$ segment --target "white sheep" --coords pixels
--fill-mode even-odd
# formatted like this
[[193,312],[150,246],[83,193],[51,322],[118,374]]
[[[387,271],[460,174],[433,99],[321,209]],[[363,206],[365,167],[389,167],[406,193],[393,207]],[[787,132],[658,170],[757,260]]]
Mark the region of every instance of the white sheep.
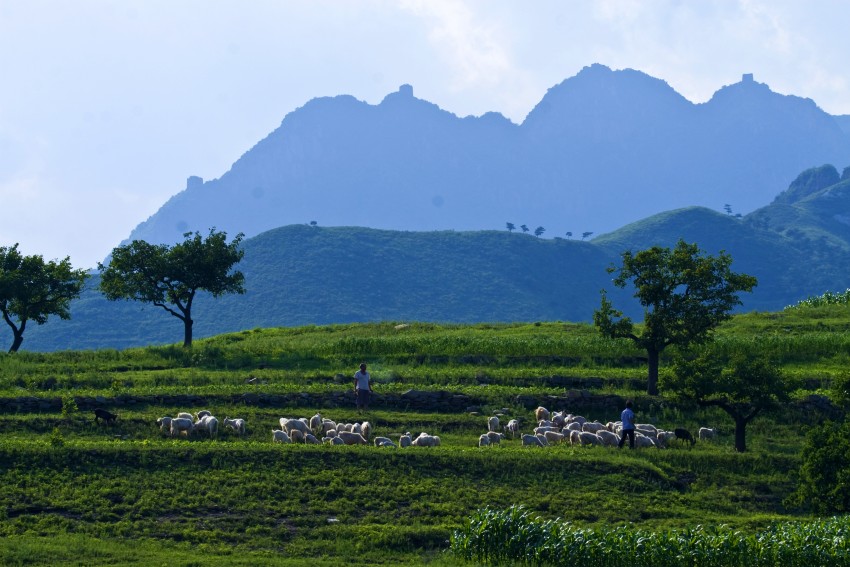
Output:
[[516,419],[511,419],[504,428],[506,434],[510,434],[511,438],[515,439],[517,433],[519,433],[519,421]]
[[401,435],[399,439],[399,446],[402,448],[410,447],[412,444],[412,438],[410,433],[406,431],[406,433]]
[[489,439],[491,445],[501,444],[500,443],[504,436],[501,432],[491,431],[486,433]]
[[587,432],[596,433],[601,430],[605,429],[605,425],[599,422],[593,421],[595,422],[585,422],[582,426],[582,431]]
[[429,434],[422,432],[417,438],[412,441],[412,446],[427,447],[432,447],[440,445],[440,438],[437,436],[433,436]]
[[246,421],[241,418],[237,418],[231,419],[226,417],[223,421],[223,425],[232,429],[239,435],[245,435],[246,431]]
[[179,412],[177,415],[178,418],[185,419],[189,419],[193,421],[194,422],[195,421],[195,417],[190,413],[186,412]]
[[659,430],[656,435],[656,443],[658,447],[665,448],[667,447],[669,442],[674,441],[676,438],[675,432],[669,431]]
[[176,418],[172,418],[170,424],[170,435],[173,437],[185,433],[187,437],[192,432],[194,424],[193,420],[189,418],[183,418],[180,417]]
[[172,418],[167,416],[161,417],[156,420],[156,422],[162,432],[170,432]]
[[568,424],[573,423],[577,423],[581,426],[582,425],[588,421],[585,417],[578,415],[571,415],[566,418],[567,425]]
[[348,431],[338,431],[336,437],[341,439],[345,445],[352,445],[359,444],[366,445],[367,441],[361,434]]
[[273,435],[272,442],[278,442],[286,444],[291,443],[291,439],[285,431],[281,430],[272,430]]
[[580,444],[583,446],[588,445],[592,445],[594,446],[602,444],[600,438],[594,433],[582,431],[583,432],[577,432],[579,436]]
[[543,434],[549,444],[559,444],[565,442],[565,434],[555,431],[547,431]]
[[554,426],[540,426],[542,427],[537,427],[533,430],[535,435],[543,435],[547,432],[560,432],[560,429]]
[[657,429],[654,425],[648,424],[635,424],[635,430],[640,432],[648,436],[653,437],[657,436]]
[[315,415],[310,418],[309,427],[313,433],[319,433],[321,432],[323,420],[321,414],[317,412]]
[[196,419],[199,420],[203,419],[205,417],[211,416],[213,415],[211,411],[207,410],[200,410],[196,415]]
[[396,445],[390,438],[384,437],[379,436],[374,438],[374,445],[377,447],[385,446],[389,446],[396,447]]
[[488,427],[488,431],[493,432],[498,431],[499,427],[499,418],[496,416],[492,416],[487,419]]
[[293,443],[305,443],[305,433],[298,429],[292,429],[289,431],[289,435]]
[[345,445],[344,441],[341,438],[337,437],[325,437],[322,442],[328,444],[333,445]]
[[575,445],[581,445],[581,431],[577,429],[569,430],[563,430],[565,431],[569,431],[569,440],[570,444]]
[[364,421],[361,425],[361,433],[365,439],[369,439],[371,435],[372,431],[372,426],[370,422]]
[[551,422],[558,427],[563,428],[566,424],[567,414],[565,410],[560,412],[556,412],[551,415]]
[[535,420],[538,422],[542,420],[548,420],[551,412],[544,407],[540,406],[534,410]]
[[568,423],[563,427],[563,431],[575,431],[580,432],[582,429],[582,424],[578,422],[570,422],[572,423]]
[[478,446],[481,447],[485,447],[490,445],[490,441],[489,437],[486,433],[479,435],[478,442]]
[[281,418],[279,421],[282,429],[284,429],[291,437],[292,431],[297,430],[304,434],[311,433],[311,431],[308,424],[303,421],[299,419]]
[[336,423],[331,420],[327,419],[323,419],[322,423],[321,432],[324,436],[328,431],[332,430],[336,431],[337,427]]
[[307,444],[321,444],[320,440],[315,436],[312,434],[306,434],[304,438],[304,442]]
[[713,440],[716,436],[716,429],[714,428],[700,427],[698,431],[698,438],[701,440]]
[[523,434],[521,440],[522,438],[522,446],[531,446],[542,447],[544,446],[540,439],[535,435],[527,434]]
[[614,433],[605,429],[596,432],[597,437],[599,438],[603,446],[617,446],[619,442],[619,437]]
[[657,447],[656,443],[654,439],[650,437],[636,433],[635,438],[635,448],[648,448]]
[[204,431],[209,435],[211,439],[215,439],[217,437],[218,427],[218,419],[211,415],[206,415],[193,424],[193,431]]
[[535,435],[544,447],[549,445],[549,443],[544,434],[537,434]]

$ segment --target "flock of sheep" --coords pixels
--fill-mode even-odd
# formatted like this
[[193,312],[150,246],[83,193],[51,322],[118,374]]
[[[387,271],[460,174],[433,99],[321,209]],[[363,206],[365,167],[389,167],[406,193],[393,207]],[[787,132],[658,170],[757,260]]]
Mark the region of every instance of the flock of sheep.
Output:
[[[515,419],[509,420],[500,432],[500,421],[498,416],[487,417],[488,431],[480,435],[478,442],[479,447],[498,444],[508,436],[513,439],[521,435],[522,446],[535,446],[540,447],[564,443],[582,446],[602,446],[617,447],[621,437],[622,423],[618,421],[605,423],[589,421],[583,416],[563,412],[552,412],[541,406],[534,411],[536,426],[532,433],[521,434],[519,421]],[[661,430],[650,424],[635,424],[635,448],[667,448],[669,443],[677,439],[690,442],[692,446],[696,442],[689,432],[680,428],[673,431]],[[716,434],[715,429],[702,427],[697,434],[701,440],[713,439]]]
[[[219,422],[209,410],[201,410],[196,415],[186,412],[181,412],[175,417],[159,417],[156,422],[162,432],[167,433],[172,437],[185,436],[187,437],[194,433],[205,434],[214,439],[218,436]],[[238,435],[244,435],[246,431],[246,421],[240,418],[236,419],[225,418],[222,422],[224,426],[232,428]]]
[[[604,423],[588,420],[582,416],[565,412],[551,412],[542,406],[533,411],[536,425],[532,433],[521,433],[518,419],[511,419],[501,427],[499,417],[494,415],[487,418],[488,431],[478,437],[478,447],[496,445],[508,437],[515,439],[519,436],[523,446],[544,446],[562,444],[617,447],[621,436],[622,426],[620,421]],[[280,429],[272,429],[272,441],[276,443],[289,443],[343,445],[366,445],[372,443],[378,447],[440,446],[440,437],[423,432],[414,437],[408,432],[400,435],[397,444],[388,437],[379,436],[372,438],[372,426],[369,421],[351,423],[335,422],[317,413],[310,418],[280,417]],[[156,422],[161,431],[173,437],[189,436],[195,433],[217,439],[219,422],[208,409],[195,413],[181,412],[175,417],[160,417]],[[676,439],[694,444],[696,440],[684,429],[669,431],[661,430],[650,424],[635,424],[635,448],[665,448]],[[222,423],[242,437],[246,432],[246,420],[225,418]],[[697,432],[700,440],[714,439],[716,430],[703,427]]]

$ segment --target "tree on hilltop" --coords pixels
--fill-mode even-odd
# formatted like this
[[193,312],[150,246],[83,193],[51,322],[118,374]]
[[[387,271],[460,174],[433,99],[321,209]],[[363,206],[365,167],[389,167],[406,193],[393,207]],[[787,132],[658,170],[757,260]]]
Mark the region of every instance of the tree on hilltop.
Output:
[[169,246],[164,244],[154,245],[142,240],[135,240],[129,244],[114,248],[108,266],[99,263],[98,268],[102,271],[100,288],[108,300],[134,300],[160,307],[184,323],[184,347],[191,347],[193,322],[191,314],[193,302],[198,291],[207,291],[215,297],[231,293],[244,293],[244,276],[240,271],[231,272],[232,267],[242,259],[244,252],[239,246],[244,235],[240,232],[228,245],[225,232],[217,232],[213,228],[205,239],[197,232],[184,234],[184,242]]
[[24,332],[29,321],[33,321],[39,325],[46,323],[49,315],[56,315],[65,320],[70,319],[69,303],[80,295],[83,285],[88,276],[84,270],[72,268],[69,256],[60,261],[52,260],[46,263],[40,255],[23,256],[19,251],[17,243],[11,247],[0,247],[0,311],[4,320],[13,331],[13,340],[9,352],[16,352],[22,344]]
[[524,224],[520,226],[520,227],[524,233],[527,233],[529,230],[528,226]]
[[541,226],[538,226],[534,231],[534,235],[539,238],[545,231],[545,228]]
[[510,222],[507,222],[506,225],[507,230],[510,232],[512,232],[516,228],[514,224]]

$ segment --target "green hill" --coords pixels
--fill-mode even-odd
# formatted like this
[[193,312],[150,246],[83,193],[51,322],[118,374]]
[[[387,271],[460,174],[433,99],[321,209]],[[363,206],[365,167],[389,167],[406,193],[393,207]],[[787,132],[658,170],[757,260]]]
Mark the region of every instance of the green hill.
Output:
[[[247,294],[215,299],[199,296],[193,311],[195,338],[254,328],[371,321],[490,322],[537,321],[590,321],[604,287],[627,314],[640,317],[641,311],[628,290],[614,290],[606,268],[617,263],[622,251],[674,245],[680,237],[710,253],[726,250],[733,258],[733,270],[757,276],[759,284],[752,294],[744,294],[742,311],[771,311],[827,291],[842,291],[850,287],[850,180],[805,172],[773,203],[741,218],[698,206],[663,212],[589,241],[536,238],[527,234],[502,231],[457,232],[453,231],[413,232],[347,227],[287,226],[268,231],[244,242],[245,257],[238,267],[245,274]],[[177,342],[183,336],[181,323],[160,309],[135,303],[108,302],[98,293],[96,274],[80,299],[72,304],[70,321],[51,320],[46,326],[28,328],[22,349],[42,351],[124,347]],[[826,187],[811,178],[839,180]]]

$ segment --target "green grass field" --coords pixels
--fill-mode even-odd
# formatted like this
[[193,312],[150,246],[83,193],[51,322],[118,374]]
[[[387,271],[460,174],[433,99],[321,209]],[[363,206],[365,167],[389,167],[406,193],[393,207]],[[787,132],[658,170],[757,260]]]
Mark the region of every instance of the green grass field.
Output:
[[[723,412],[675,404],[663,396],[646,397],[644,355],[626,342],[602,340],[591,326],[561,323],[477,325],[412,324],[403,328],[389,323],[255,330],[198,341],[191,350],[176,346],[112,351],[0,355],[0,399],[31,397],[45,402],[40,409],[8,409],[0,415],[0,565],[400,565],[458,565],[462,559],[448,553],[450,539],[479,509],[520,505],[542,518],[600,530],[629,526],[658,531],[725,525],[753,534],[779,522],[810,519],[807,511],[784,503],[793,492],[806,430],[825,416],[796,404],[757,419],[748,428],[748,453],[733,452],[732,423]],[[846,307],[818,307],[802,310],[736,316],[716,333],[720,344],[770,355],[784,370],[805,379],[796,399],[826,392],[832,379],[848,372],[850,314]],[[558,446],[531,450],[510,439],[487,449],[475,446],[490,414],[520,418],[525,432],[532,430],[534,402],[604,422],[617,419],[623,398],[634,398],[639,420],[664,428],[714,426],[721,430],[715,442],[636,451]],[[394,438],[406,431],[440,435],[441,447],[396,449],[272,444],[271,432],[280,417],[309,417],[318,411],[336,421],[371,421],[375,434]],[[171,439],[156,428],[157,417],[210,408],[216,416],[247,418],[249,433],[243,438],[223,429],[218,439]],[[369,362],[379,396],[368,413],[360,414],[339,393],[349,393],[357,363]],[[410,389],[466,396],[472,407],[457,411],[408,407],[394,400]],[[95,424],[86,400],[92,399],[120,415],[116,425]],[[264,394],[280,404],[258,404],[244,394]],[[172,400],[192,400],[178,408]]]

